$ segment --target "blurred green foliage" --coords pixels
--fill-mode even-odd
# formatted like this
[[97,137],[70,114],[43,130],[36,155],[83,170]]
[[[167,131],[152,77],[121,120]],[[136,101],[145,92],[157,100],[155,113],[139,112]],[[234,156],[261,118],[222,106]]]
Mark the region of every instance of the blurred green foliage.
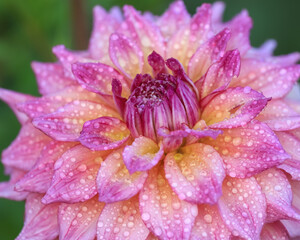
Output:
[[[70,5],[75,1],[49,0],[0,0],[0,87],[34,95],[38,94],[34,76],[30,67],[31,61],[56,61],[51,52],[52,45],[64,44],[69,48],[74,49],[74,42],[72,38],[72,26]],[[275,53],[282,54],[300,50],[299,12],[300,6],[300,1],[296,0],[283,1],[279,0],[254,0],[250,1],[244,0],[227,0],[226,5],[225,20],[229,19],[245,7],[248,11],[254,22],[251,38],[252,45],[258,46],[267,39],[272,38],[276,39],[279,43]],[[22,228],[24,207],[24,203],[0,199],[0,239],[10,240],[15,238]],[[149,1],[131,0],[85,0],[89,26],[89,32],[92,25],[92,7],[97,4],[103,6],[107,9],[115,5],[121,6],[125,4],[134,5],[137,9],[150,11],[157,15],[162,13],[170,3],[170,0],[153,0]],[[20,126],[10,109],[4,103],[0,102],[0,152],[8,146],[18,133]],[[189,12],[194,13],[197,6],[201,5],[204,1],[185,0]],[[3,166],[0,165],[0,182],[9,179],[3,173]]]

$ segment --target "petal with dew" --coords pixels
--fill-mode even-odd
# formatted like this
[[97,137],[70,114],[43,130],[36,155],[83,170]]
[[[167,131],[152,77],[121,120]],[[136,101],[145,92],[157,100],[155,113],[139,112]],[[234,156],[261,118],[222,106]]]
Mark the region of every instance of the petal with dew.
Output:
[[278,169],[273,168],[265,171],[255,176],[256,179],[260,186],[261,186],[262,190],[266,197],[267,207],[267,213],[266,222],[273,222],[284,219],[296,220],[300,220],[300,214],[295,211],[292,206],[292,194],[291,187],[287,178],[283,172]]
[[90,91],[97,93],[101,95],[112,95],[112,79],[118,79],[122,84],[123,89],[124,89],[123,93],[124,97],[128,97],[130,93],[129,92],[129,88],[124,77],[120,74],[112,67],[102,63],[74,63],[72,66],[72,71],[80,85]]
[[40,116],[33,119],[34,126],[41,130],[48,135],[56,140],[61,141],[76,141],[80,135],[84,122],[104,116],[115,117],[119,117],[119,115],[116,111],[105,105],[99,103],[88,101],[80,101],[76,100],[60,108],[56,111],[52,113]]
[[13,91],[0,88],[0,100],[4,101],[13,111],[21,124],[25,124],[27,122],[28,118],[26,115],[17,108],[18,104],[24,103],[24,102],[35,99],[35,98],[29,95],[27,95],[19,93]]
[[266,203],[265,198],[263,194],[259,185],[253,177],[252,178],[240,179],[227,177],[223,183],[223,194],[218,203],[219,210],[224,222],[227,226],[234,236],[238,236],[247,239],[258,239],[265,220],[266,214]]
[[206,203],[213,204],[217,202],[222,193],[222,182],[225,177],[225,172],[221,157],[211,146],[199,143],[193,144],[180,148],[179,152],[170,153],[166,156],[164,161],[165,165],[164,166],[167,180],[172,188],[177,194],[180,199],[193,203],[201,204]]
[[21,179],[17,182],[15,187],[17,191],[25,191],[41,193],[46,193],[51,184],[51,182],[54,172],[54,165],[56,161],[60,158],[63,153],[75,145],[77,143],[62,142],[52,141],[45,146],[41,152],[37,162],[29,172]]
[[223,159],[226,169],[227,174],[233,177],[237,177],[242,178],[249,177],[255,174],[263,171],[269,168],[277,166],[285,160],[289,158],[289,155],[285,152],[276,136],[270,128],[265,124],[255,120],[242,127],[230,129],[223,129],[223,134],[219,135],[216,139],[206,138],[201,141],[204,143],[213,146],[220,154]]
[[129,79],[133,79],[138,73],[142,72],[143,67],[144,63],[143,54],[137,45],[124,35],[117,33],[115,33],[110,36],[109,47],[109,51],[110,57],[115,66]]
[[97,187],[99,195],[99,200],[107,203],[120,201],[129,199],[138,193],[143,186],[148,174],[145,172],[137,172],[130,174],[125,165],[122,157],[122,153],[123,149],[119,149],[121,150],[116,150],[108,156],[102,164],[99,170],[97,177]]
[[125,147],[123,153],[122,153],[125,165],[131,174],[137,171],[145,171],[150,169],[156,165],[163,156],[164,155],[164,151],[162,145],[160,146],[155,143],[152,139],[142,136],[137,138],[136,138],[132,144],[128,146]]
[[193,55],[190,60],[188,64],[188,74],[190,78],[194,81],[198,80],[204,75],[211,64],[212,64],[220,59],[219,58],[223,56],[225,52],[227,43],[230,37],[230,29],[226,28],[217,34],[199,47],[195,53]]
[[275,132],[280,142],[285,150],[291,157],[291,158],[285,160],[282,164],[277,167],[281,169],[282,169],[291,175],[292,179],[300,181],[300,156],[299,158],[300,150],[300,138],[296,136],[298,135],[293,134],[294,132],[299,130],[295,130],[293,131],[279,132]]
[[145,224],[149,230],[160,239],[177,239],[188,240],[190,236],[192,227],[193,227],[195,219],[198,213],[197,205],[180,200],[176,194],[172,190],[165,177],[165,173],[161,167],[155,167],[149,171],[149,175],[143,188],[139,195],[141,216]]
[[65,75],[64,69],[62,65],[58,63],[47,63],[33,62],[31,65],[36,77],[39,90],[40,93],[44,95],[47,94],[54,93],[60,91],[66,87],[73,85],[77,85],[76,81],[70,77]]
[[5,198],[13,200],[18,201],[26,199],[28,192],[23,192],[17,191],[14,189],[16,182],[22,178],[24,176],[25,172],[21,170],[17,169],[13,169],[12,172],[11,174],[10,172],[10,180],[6,182],[1,182],[0,185],[0,198]]
[[277,221],[278,222],[269,223],[265,224],[262,229],[260,236],[260,239],[263,240],[272,240],[276,239],[281,240],[288,240],[290,239],[287,231],[283,224],[281,222]]
[[224,90],[229,84],[232,78],[233,78],[238,76],[240,71],[240,55],[238,50],[233,50],[225,53],[225,55],[217,62],[211,65],[205,75],[200,81],[202,81],[200,95],[202,99],[211,93]]
[[218,240],[227,240],[231,239],[231,233],[223,221],[223,220],[220,215],[217,205],[198,205],[198,214],[195,221],[194,227],[193,227],[190,240],[213,240],[211,239]]
[[149,233],[149,231],[143,222],[140,215],[138,198],[134,197],[126,201],[121,201],[119,202],[106,204],[99,218],[97,226],[97,240],[114,239],[120,239],[125,240],[134,239],[145,240]]
[[47,144],[51,141],[51,139],[33,126],[30,122],[25,125],[23,125],[17,137],[11,144],[8,148],[3,151],[2,156],[2,163],[6,166],[17,168],[25,171],[29,171],[34,165],[38,159],[43,148]]
[[229,88],[213,97],[208,102],[203,108],[201,117],[207,124],[211,128],[222,128],[220,129],[237,127],[245,125],[257,116],[267,104],[270,99],[265,98],[262,94],[248,87],[242,88],[238,87],[236,88]]
[[300,114],[293,110],[284,100],[278,99],[274,99],[269,102],[262,112],[258,115],[257,120],[259,120],[266,123],[272,130],[277,131],[282,131],[291,130],[300,127]]
[[28,239],[32,240],[49,239],[54,239],[58,236],[59,232],[59,227],[57,219],[58,210],[59,204],[56,203],[47,205],[42,204],[41,200],[43,195],[33,193],[28,196],[26,200],[25,211],[25,219],[23,228],[16,240],[21,240]]
[[127,141],[130,135],[130,132],[127,127],[126,123],[117,118],[109,117],[101,117],[96,119],[88,121],[84,123],[83,128],[80,134],[79,140],[81,144],[92,150],[96,150],[98,151],[103,150],[114,149],[119,147]]
[[104,158],[108,153],[104,151],[100,151],[94,152],[86,148],[81,145],[77,145],[67,151],[55,162],[54,169],[55,170],[51,184],[47,191],[47,192],[42,201],[46,204],[54,202],[60,202],[73,203],[85,201],[92,198],[97,194],[96,183],[96,178],[98,170]]
[[105,204],[98,201],[97,197],[95,197],[89,200],[88,200],[81,203],[69,204],[64,203],[60,204],[59,209],[58,218],[60,229],[59,239],[64,240],[82,240],[80,239],[89,240],[95,240],[96,234],[97,222],[101,212],[104,208]]

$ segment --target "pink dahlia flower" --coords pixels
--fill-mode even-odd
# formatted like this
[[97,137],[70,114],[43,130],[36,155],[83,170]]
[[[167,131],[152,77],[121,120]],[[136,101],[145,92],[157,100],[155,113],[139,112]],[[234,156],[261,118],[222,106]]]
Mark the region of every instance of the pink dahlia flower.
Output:
[[253,23],[245,10],[228,22],[222,23],[223,3],[203,4],[192,18],[187,12],[182,1],[175,1],[161,17],[148,14],[142,14],[130,6],[125,6],[123,14],[114,7],[109,13],[100,7],[94,9],[94,27],[88,50],[83,52],[68,51],[63,45],[52,48],[59,61],[55,63],[32,63],[42,97],[35,97],[0,89],[0,97],[11,106],[23,126],[16,140],[3,152],[2,161],[7,172],[11,177],[10,181],[0,185],[0,196],[16,200],[26,200],[26,208],[24,226],[17,240],[64,239],[98,240],[131,239],[135,240],[154,239],[205,239],[209,240],[242,239],[252,240],[291,239],[300,235],[300,104],[285,98],[300,76],[300,66],[295,64],[300,58],[298,53],[276,57],[272,56],[273,42],[269,41],[257,49],[251,47],[248,36]]

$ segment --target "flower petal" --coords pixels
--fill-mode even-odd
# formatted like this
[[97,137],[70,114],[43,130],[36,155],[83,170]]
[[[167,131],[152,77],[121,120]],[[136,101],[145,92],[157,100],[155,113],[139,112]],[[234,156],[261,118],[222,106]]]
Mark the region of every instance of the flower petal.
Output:
[[72,71],[80,85],[84,88],[88,89],[90,91],[97,93],[101,95],[112,95],[112,79],[118,79],[122,83],[124,91],[123,90],[124,97],[128,97],[130,93],[129,92],[129,88],[123,76],[120,74],[112,67],[102,63],[74,63],[72,66]]
[[259,120],[266,123],[272,130],[277,131],[284,131],[294,129],[300,127],[300,115],[290,107],[289,106],[284,100],[276,99],[275,100],[271,100],[257,118]]
[[56,140],[61,141],[76,141],[80,135],[82,129],[83,123],[89,120],[98,118],[104,116],[114,117],[118,117],[118,113],[116,111],[105,105],[94,102],[88,101],[80,101],[76,100],[60,108],[56,111],[52,113],[38,117],[33,119],[34,126],[38,128],[48,135]]
[[260,186],[261,186],[262,190],[266,197],[267,207],[267,215],[266,222],[272,222],[284,219],[300,220],[300,215],[291,207],[292,201],[292,194],[291,187],[287,178],[281,170],[273,168],[274,169],[269,169],[255,176],[256,179]]
[[125,240],[134,239],[143,240],[147,238],[149,231],[142,221],[139,209],[139,205],[138,198],[134,197],[126,201],[122,201],[114,203],[106,204],[99,218],[97,226],[97,240],[116,239],[120,239]]
[[254,120],[243,127],[228,129],[223,129],[223,134],[218,136],[215,140],[210,138],[203,139],[203,143],[211,145],[220,153],[226,167],[226,171],[229,176],[242,178],[249,177],[264,170],[278,165],[290,156],[286,154],[276,136],[270,128],[265,124]]
[[109,117],[101,117],[96,119],[88,121],[84,123],[83,128],[80,134],[79,140],[81,144],[92,150],[98,150],[96,151],[118,148],[127,141],[130,135],[130,132],[127,127],[125,123],[117,118]]
[[176,31],[179,27],[183,26],[189,22],[190,20],[190,16],[185,7],[185,5],[183,1],[176,1],[174,2],[173,2],[160,18],[157,21],[157,26],[159,26],[160,30],[162,33],[165,39],[169,39]]
[[180,200],[177,195],[173,192],[166,179],[163,169],[160,167],[155,167],[150,170],[149,175],[143,188],[139,195],[141,216],[148,229],[160,239],[180,239],[185,240],[189,239],[194,221],[198,213],[197,205],[196,205]]
[[280,222],[284,225],[288,232],[289,236],[291,240],[297,240],[297,236],[298,238],[300,235],[300,223],[295,221],[287,220],[283,220]]
[[156,165],[163,156],[164,155],[164,151],[161,144],[160,148],[152,139],[142,136],[137,138],[136,138],[132,144],[128,146],[126,146],[122,154],[124,159],[124,162],[126,166],[130,173],[131,174],[137,171],[145,171],[150,169]]
[[23,103],[27,101],[35,99],[32,96],[23,94],[8,90],[0,88],[0,99],[10,106],[9,107],[13,110],[13,111],[21,124],[25,124],[27,122],[28,118],[24,113],[20,112],[18,108],[17,107],[18,104]]
[[144,61],[143,53],[142,52],[137,45],[124,35],[118,33],[114,33],[110,36],[109,47],[109,51],[110,57],[115,66],[124,74],[127,78],[132,79],[138,74],[142,72]]
[[290,239],[288,235],[287,231],[283,224],[278,221],[277,222],[269,223],[264,225],[261,232],[260,237],[261,240],[272,240],[277,239],[284,240],[288,240]]
[[92,58],[96,59],[103,63],[111,65],[111,61],[109,57],[108,51],[109,47],[109,38],[112,33],[116,31],[120,24],[120,22],[117,18],[112,15],[114,14],[108,14],[102,7],[98,6],[96,6],[93,10],[94,19],[93,22],[93,29],[89,44],[89,53],[91,54]]
[[42,95],[53,93],[60,91],[66,87],[73,85],[77,85],[76,81],[65,74],[64,69],[62,65],[58,63],[45,63],[33,62],[31,65],[36,77],[38,85],[39,91]]
[[300,65],[293,65],[283,66],[279,64],[273,63],[268,63],[264,61],[260,61],[255,59],[244,59],[241,63],[243,67],[238,78],[232,80],[230,85],[231,87],[238,86],[249,86],[258,91],[261,91],[267,97],[271,97],[274,99],[280,98],[284,96],[291,90],[295,83],[298,79],[300,75]]
[[219,210],[216,205],[198,205],[198,212],[192,232],[190,240],[223,240],[227,240],[231,239],[231,233],[228,229],[220,215]]
[[142,187],[148,175],[146,172],[137,172],[130,174],[126,167],[122,158],[122,153],[123,149],[115,151],[108,156],[102,164],[99,170],[97,177],[97,187],[99,195],[99,201],[109,203],[119,201],[126,200],[132,197],[138,193]]
[[223,183],[223,194],[218,203],[218,206],[223,220],[234,236],[238,236],[247,239],[259,239],[260,232],[263,226],[266,214],[266,205],[265,198],[263,194],[259,185],[253,177],[252,178],[240,179],[227,177]]
[[222,188],[222,182],[225,177],[225,172],[223,166],[222,160],[218,153],[210,146],[199,143],[188,145],[184,147],[180,148],[180,153],[172,152],[165,157],[164,164],[167,179],[171,187],[177,194],[180,199],[190,202],[200,204],[207,203],[212,204],[216,203],[219,198],[222,194],[221,190]]
[[210,66],[208,70],[203,78],[202,83],[200,94],[201,98],[207,97],[206,96],[211,93],[224,90],[229,84],[232,78],[236,77],[239,75],[240,69],[240,55],[238,50],[233,50],[225,53],[225,55],[217,62]]
[[17,137],[11,144],[8,148],[3,151],[2,156],[2,163],[6,166],[14,167],[25,171],[29,171],[33,167],[37,160],[44,146],[49,143],[51,139],[37,129],[33,127],[31,123],[27,123],[26,125],[23,125]]
[[229,128],[238,127],[244,125],[250,121],[258,115],[266,105],[270,99],[265,98],[262,94],[248,87],[242,88],[238,87],[236,88],[229,88],[215,96],[204,107],[202,111],[202,118],[207,124],[211,128]]
[[131,6],[125,5],[123,9],[126,21],[131,31],[130,32],[132,37],[138,45],[143,52],[145,65],[144,66],[143,72],[148,72],[150,68],[147,62],[147,58],[152,52],[154,50],[163,57],[165,56],[165,47],[164,40],[160,32],[159,28],[147,19],[141,15]]
[[59,228],[57,219],[58,209],[59,204],[52,204],[46,205],[42,204],[41,200],[42,196],[41,194],[31,194],[26,198],[25,213],[25,219],[23,228],[16,240],[21,240],[28,239],[32,240],[49,239],[54,239],[58,236],[59,232]]
[[69,204],[62,203],[59,207],[59,215],[58,215],[60,230],[59,239],[64,240],[78,240],[82,239],[87,240],[94,240],[96,236],[97,221],[101,212],[105,205],[105,204],[98,201],[97,197],[92,198],[92,199],[85,201],[81,203]]
[[206,72],[210,65],[219,60],[219,58],[223,56],[225,52],[227,43],[230,37],[230,29],[226,28],[217,34],[199,47],[195,53],[193,55],[190,60],[188,64],[188,74],[190,78],[194,81],[199,80]]
[[27,192],[23,192],[15,191],[14,187],[15,187],[16,182],[22,178],[24,176],[25,172],[21,170],[15,169],[14,168],[11,174],[10,172],[10,180],[6,182],[1,182],[0,185],[0,198],[5,198],[13,200],[18,201],[26,199],[26,198],[28,194]]
[[290,159],[286,159],[282,164],[278,166],[278,168],[282,169],[291,175],[292,179],[300,181],[300,159],[299,155],[300,151],[300,138],[293,134],[295,132],[293,131],[288,131],[286,132],[277,132],[276,134],[283,147],[285,150],[291,157]]
[[37,162],[33,167],[21,180],[17,182],[15,187],[17,191],[25,191],[42,193],[46,193],[51,184],[51,182],[54,172],[54,165],[56,161],[60,158],[63,153],[75,145],[77,143],[59,142],[55,141],[51,141],[51,142],[44,146],[43,150],[41,152]]
[[57,160],[54,166],[54,170],[55,170],[51,185],[48,190],[42,201],[47,204],[54,202],[60,202],[73,203],[85,201],[93,197],[97,194],[96,185],[96,178],[98,170],[104,158],[108,153],[103,151],[93,152],[86,148],[81,145],[77,145],[64,153],[61,158]]

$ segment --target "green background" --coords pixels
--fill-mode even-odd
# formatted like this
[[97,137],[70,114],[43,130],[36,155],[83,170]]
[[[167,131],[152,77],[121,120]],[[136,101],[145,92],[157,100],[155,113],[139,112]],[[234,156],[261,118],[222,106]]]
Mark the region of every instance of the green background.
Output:
[[[35,95],[38,94],[34,76],[30,67],[30,62],[34,60],[39,61],[56,61],[51,52],[52,45],[65,44],[68,48],[76,49],[78,45],[74,39],[72,20],[72,7],[79,1],[55,0],[0,0],[0,87]],[[254,21],[254,27],[251,33],[251,42],[253,46],[258,46],[267,39],[272,38],[277,40],[278,44],[275,54],[284,54],[295,51],[300,51],[300,36],[299,19],[300,1],[296,0],[285,1],[281,0],[231,0],[226,2],[225,20],[229,19],[245,7]],[[0,199],[0,239],[7,240],[14,239],[21,230],[23,221],[24,203]],[[133,0],[129,1],[111,0],[84,0],[87,17],[87,32],[90,32],[92,24],[92,7],[97,4],[103,6],[108,9],[115,5],[121,6],[125,4],[133,5],[140,10],[148,10],[160,15],[167,7],[171,1],[167,0]],[[20,126],[10,109],[4,103],[0,102],[0,152],[8,146],[18,133]],[[202,1],[185,1],[189,12],[194,13],[197,6],[201,5]],[[0,182],[9,179],[3,173],[3,166],[0,165]]]

